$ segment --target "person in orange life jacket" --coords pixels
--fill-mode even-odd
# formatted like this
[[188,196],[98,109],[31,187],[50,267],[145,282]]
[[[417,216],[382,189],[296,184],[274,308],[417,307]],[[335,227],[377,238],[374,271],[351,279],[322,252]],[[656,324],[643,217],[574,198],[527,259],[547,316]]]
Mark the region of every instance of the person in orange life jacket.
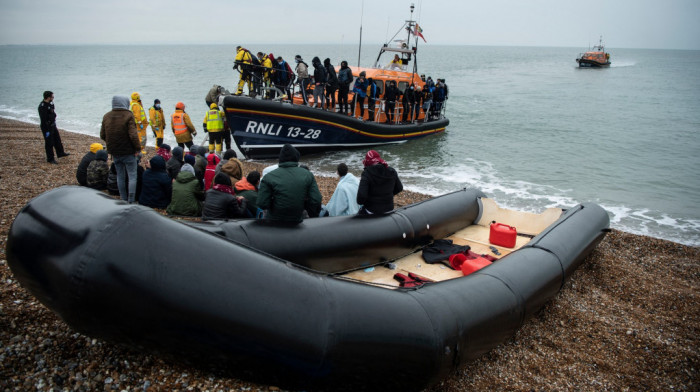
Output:
[[163,111],[159,99],[155,99],[153,106],[149,110],[149,123],[155,138],[156,138],[156,146],[157,148],[161,146],[163,142],[165,123]]
[[315,84],[313,95],[314,99],[314,103],[313,107],[318,108],[324,109],[325,105],[325,86],[327,79],[326,71],[318,57],[314,57],[312,60],[312,64],[314,68],[314,86]]
[[355,105],[359,105],[360,113],[359,119],[364,119],[364,102],[367,95],[367,91],[368,83],[365,71],[361,71],[358,77],[355,81],[353,89],[354,96],[353,111],[353,115],[355,115]]
[[368,121],[374,121],[375,113],[375,107],[376,99],[378,95],[378,90],[376,84],[372,78],[368,78],[368,86],[369,86],[367,94],[368,100]]
[[393,196],[404,190],[402,184],[395,170],[389,166],[380,156],[378,152],[374,150],[369,150],[363,161],[364,169],[360,181],[357,194],[357,203],[363,206],[360,210],[358,214],[381,214],[394,210]]
[[225,173],[220,173],[214,177],[212,188],[206,191],[202,212],[202,220],[222,220],[236,218],[243,218],[248,216],[247,201],[244,197],[235,195],[230,179]]
[[216,167],[220,160],[220,158],[215,154],[209,154],[207,157],[208,164],[205,171],[204,180],[204,187],[205,191],[210,189],[212,185],[213,179],[215,177]]
[[217,155],[221,155],[224,127],[224,113],[220,111],[216,103],[212,103],[209,110],[205,115],[203,122],[204,132],[209,132],[209,153],[214,153],[215,151]]
[[90,163],[95,160],[97,151],[104,149],[101,143],[92,143],[90,146],[89,152],[86,153],[79,164],[77,168],[76,175],[76,179],[81,186],[87,186],[87,169]]
[[54,102],[54,93],[50,91],[45,91],[43,94],[43,99],[38,108],[41,132],[45,142],[45,149],[47,162],[53,164],[58,164],[54,157],[54,150],[55,148],[57,158],[64,157],[71,154],[65,152],[61,140],[55,121],[56,117]]
[[394,119],[394,114],[396,101],[400,94],[400,92],[396,86],[394,81],[389,81],[385,92],[386,108],[387,123],[393,123]]
[[190,147],[193,145],[192,137],[197,135],[196,129],[192,123],[189,116],[185,111],[185,104],[179,101],[176,105],[176,110],[171,116],[171,127],[176,139],[177,144],[184,150],[185,146]]
[[339,86],[338,78],[334,67],[331,63],[329,58],[326,58],[323,63],[326,71],[327,77],[327,82],[325,94],[326,94],[326,102],[331,110],[335,111],[336,102],[335,93]]
[[145,155],[146,151],[145,150],[147,139],[147,128],[149,124],[145,111],[142,104],[140,94],[136,92],[131,94],[131,98],[130,109],[133,115],[141,145],[141,154]]
[[247,206],[250,217],[257,217],[257,204],[258,188],[261,177],[259,171],[251,171],[247,176],[234,184],[234,190],[236,194],[245,198],[247,202]]

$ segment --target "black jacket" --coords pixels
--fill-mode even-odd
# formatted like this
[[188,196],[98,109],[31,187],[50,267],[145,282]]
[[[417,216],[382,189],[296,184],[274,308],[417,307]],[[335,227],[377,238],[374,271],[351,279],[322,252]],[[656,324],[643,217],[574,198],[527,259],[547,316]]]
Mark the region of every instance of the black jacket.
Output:
[[76,173],[76,178],[78,182],[81,186],[87,186],[87,169],[90,163],[96,159],[96,154],[92,152],[88,152],[82,159],[78,166]]
[[153,208],[166,209],[171,202],[172,192],[172,181],[166,171],[166,164],[164,159],[159,156],[154,156],[150,161],[150,168],[144,172],[142,182],[142,189],[139,201],[139,204]]
[[247,207],[245,199],[242,199],[239,204],[237,197],[228,193],[212,189],[209,189],[206,193],[206,195],[202,211],[202,218],[205,220],[221,220],[235,218],[242,218],[247,217],[246,213]]
[[379,214],[388,212],[394,209],[393,196],[404,190],[402,184],[395,170],[382,164],[376,164],[365,168],[361,176],[357,197],[357,203],[363,205],[363,208],[374,214]]
[[325,84],[327,80],[326,70],[320,62],[320,61],[316,62],[316,61],[312,63],[314,68],[314,83],[316,83]]
[[385,94],[385,100],[388,102],[394,102],[396,101],[400,94],[400,90],[394,86],[392,85],[393,86],[387,87]]
[[331,62],[325,63],[324,61],[324,67],[326,71],[327,77],[328,86],[332,88],[338,88],[339,86],[339,82],[335,69],[330,63]]

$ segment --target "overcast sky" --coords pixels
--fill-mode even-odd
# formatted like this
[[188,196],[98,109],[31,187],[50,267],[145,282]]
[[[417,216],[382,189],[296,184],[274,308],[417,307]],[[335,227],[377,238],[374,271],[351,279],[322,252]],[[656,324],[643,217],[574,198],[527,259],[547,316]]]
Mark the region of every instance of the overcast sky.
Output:
[[[232,44],[298,43],[353,44],[358,43],[360,23],[363,28],[363,43],[381,43],[389,39],[409,16],[410,0],[366,0],[362,11],[363,0],[268,0],[264,1],[212,0],[133,0],[111,1],[79,0],[0,0],[0,44]],[[424,0],[415,2],[414,18],[418,19],[428,43],[438,45],[482,45],[586,47],[597,42],[601,33],[608,48],[700,49],[700,0]]]

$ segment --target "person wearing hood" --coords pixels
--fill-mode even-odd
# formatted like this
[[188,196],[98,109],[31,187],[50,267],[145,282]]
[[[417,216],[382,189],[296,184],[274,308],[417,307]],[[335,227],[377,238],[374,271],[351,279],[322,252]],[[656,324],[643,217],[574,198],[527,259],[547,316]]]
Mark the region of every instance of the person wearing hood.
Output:
[[297,81],[300,87],[300,91],[304,104],[308,106],[308,102],[307,91],[310,80],[308,69],[308,65],[305,63],[300,55],[296,55],[295,58],[296,66],[295,71],[297,75]]
[[[227,149],[224,153],[221,160],[217,166],[215,171],[215,175],[219,173],[221,171],[221,167],[230,159],[233,158],[237,158],[237,153],[232,149]],[[207,163],[205,157],[205,168]]]
[[320,209],[322,198],[313,174],[308,170],[299,167],[300,154],[291,144],[285,144],[281,150],[279,158],[279,167],[265,175],[260,184],[257,201],[257,207],[267,211],[266,218],[272,221],[293,224],[302,223],[304,211],[308,208],[314,210]]
[[326,58],[324,61],[324,68],[326,72],[327,78],[327,82],[325,94],[326,94],[326,102],[328,106],[331,111],[335,111],[336,104],[336,100],[335,93],[338,89],[339,85],[339,81],[336,73],[335,68],[331,63],[330,59]]
[[357,203],[357,197],[359,185],[359,179],[352,174],[348,172],[348,166],[344,163],[340,163],[337,167],[337,173],[340,178],[335,190],[328,203],[323,209],[322,215],[335,216],[354,215],[358,213],[360,207]]
[[192,123],[189,116],[185,111],[185,104],[181,102],[177,102],[175,111],[171,116],[171,127],[176,139],[177,144],[184,149],[185,147],[190,148],[193,144],[193,136],[197,135],[196,129]]
[[95,160],[90,163],[87,169],[87,186],[97,190],[106,190],[109,172],[109,167],[107,163],[108,155],[106,151],[102,149],[97,151]]
[[349,67],[347,61],[342,61],[340,69],[338,73],[338,81],[339,87],[338,94],[338,98],[340,109],[340,113],[345,114],[349,114],[348,103],[348,99],[349,87],[353,80],[353,76],[352,71]]
[[236,158],[229,158],[225,164],[221,166],[220,173],[223,173],[229,176],[232,184],[234,184],[241,180],[243,172],[242,163]]
[[203,204],[202,215],[202,220],[221,220],[237,218],[243,218],[247,217],[247,202],[245,198],[236,196],[229,177],[223,173],[219,173],[214,177],[212,188],[206,191],[206,196]]
[[196,216],[201,216],[202,202],[204,199],[204,193],[199,183],[194,174],[194,168],[188,164],[184,164],[181,169],[172,185],[172,194],[171,201],[166,210],[169,215]]
[[80,186],[87,186],[87,169],[90,163],[95,160],[97,151],[104,149],[101,143],[91,143],[89,151],[83,157],[77,168],[76,175],[76,179]]
[[325,87],[327,80],[327,76],[326,71],[318,57],[314,57],[312,60],[312,64],[314,68],[314,88],[313,93],[314,103],[313,107],[318,108],[325,109]]
[[[112,100],[112,110],[104,115],[101,126],[100,136],[106,143],[107,149],[111,154],[117,173],[117,182],[121,199],[130,203],[135,203],[137,188],[137,157],[141,150],[141,145],[133,115],[129,109],[129,99],[124,96],[114,96]],[[126,183],[128,177],[128,186]]]
[[145,171],[143,175],[141,197],[140,195],[139,204],[152,208],[165,209],[170,204],[172,195],[172,181],[166,171],[166,163],[162,156],[156,155],[149,160],[150,167]]
[[393,196],[404,190],[402,184],[395,170],[389,166],[380,156],[378,152],[374,150],[369,150],[363,161],[364,169],[360,181],[357,194],[357,203],[363,205],[358,214],[382,214],[394,210]]
[[207,157],[207,161],[208,163],[205,170],[204,179],[204,187],[205,191],[210,189],[213,184],[213,180],[215,176],[216,172],[216,167],[220,161],[220,158],[215,154],[209,154]]
[[179,146],[172,149],[172,156],[166,163],[166,169],[167,173],[172,180],[175,180],[180,171],[182,166],[184,163],[184,149]]
[[140,94],[137,92],[133,92],[131,95],[130,109],[133,115],[134,119],[141,145],[141,152],[144,156],[146,153],[145,149],[147,140],[147,128],[149,124],[145,111],[142,104]]
[[[197,145],[195,157],[195,162],[193,166],[195,170],[195,174],[202,182],[203,180],[205,171],[206,171],[207,162],[206,155],[207,151],[206,147],[198,146]],[[191,149],[195,148],[195,145]]]
[[364,103],[367,96],[367,87],[369,86],[368,82],[366,78],[366,71],[362,71],[357,79],[354,84],[353,91],[354,95],[353,110],[353,115],[356,115],[356,110],[355,105],[359,105],[360,113],[359,119],[364,119]]
[[155,138],[156,138],[156,147],[158,148],[162,145],[164,136],[164,129],[166,125],[163,112],[160,101],[159,99],[155,99],[153,106],[149,110],[149,123]]
[[234,184],[234,191],[236,194],[245,198],[247,202],[247,207],[251,217],[256,217],[258,208],[257,206],[258,188],[261,176],[259,172],[254,170],[250,172],[247,176]]

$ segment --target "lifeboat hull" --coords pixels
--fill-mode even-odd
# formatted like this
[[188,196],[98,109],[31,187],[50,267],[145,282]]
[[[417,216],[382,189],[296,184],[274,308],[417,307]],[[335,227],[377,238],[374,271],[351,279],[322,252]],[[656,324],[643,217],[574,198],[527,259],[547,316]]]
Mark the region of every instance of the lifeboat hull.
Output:
[[364,121],[342,114],[301,105],[256,99],[239,96],[226,96],[223,100],[227,121],[232,132],[232,136],[238,148],[249,159],[278,158],[281,147],[285,144],[291,144],[303,155],[343,149],[364,148],[370,149],[379,145],[403,143],[410,140],[424,137],[444,132],[450,120],[443,118],[432,121],[404,124],[390,124]]

